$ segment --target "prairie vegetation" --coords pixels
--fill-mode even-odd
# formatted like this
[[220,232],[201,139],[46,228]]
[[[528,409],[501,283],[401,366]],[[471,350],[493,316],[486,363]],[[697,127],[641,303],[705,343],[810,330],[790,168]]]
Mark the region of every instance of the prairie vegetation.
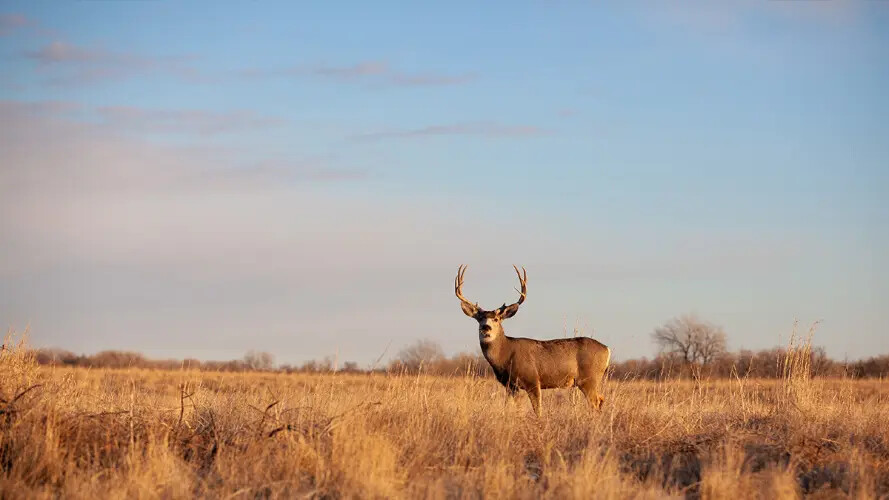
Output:
[[728,380],[607,381],[603,411],[593,413],[576,390],[545,390],[543,419],[534,418],[527,399],[507,405],[503,389],[492,379],[478,376],[446,377],[428,375],[239,373],[132,369],[92,369],[37,365],[34,351],[7,341],[0,362],[0,498],[295,498],[627,498],[675,496],[710,498],[786,498],[799,496],[872,498],[889,496],[889,393],[884,380],[812,379],[805,376],[806,364],[787,360],[788,376],[775,381],[740,377]]

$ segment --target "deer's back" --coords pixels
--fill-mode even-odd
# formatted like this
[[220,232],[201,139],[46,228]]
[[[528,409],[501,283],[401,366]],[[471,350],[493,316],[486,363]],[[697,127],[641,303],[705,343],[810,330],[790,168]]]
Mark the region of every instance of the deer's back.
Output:
[[[533,339],[519,338],[513,339],[516,357],[524,360],[527,367],[533,366],[533,370],[521,370],[535,372],[539,376],[542,388],[571,386],[575,381],[592,377],[601,377],[607,367],[610,354],[607,347],[594,339],[586,337],[576,337],[541,341]],[[523,373],[519,375],[533,376],[533,373]]]

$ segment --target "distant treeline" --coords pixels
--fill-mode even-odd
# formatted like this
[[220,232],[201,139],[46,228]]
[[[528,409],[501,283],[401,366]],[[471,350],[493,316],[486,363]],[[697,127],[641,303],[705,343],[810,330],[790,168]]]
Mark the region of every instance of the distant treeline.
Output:
[[[677,377],[703,376],[709,378],[733,378],[737,377],[766,378],[781,378],[787,353],[786,348],[773,348],[759,351],[746,350],[722,353],[707,364],[685,362],[682,358],[674,354],[663,354],[651,359],[644,358],[627,360],[613,364],[610,371],[612,379],[628,379],[637,378],[653,380]],[[822,377],[881,378],[889,376],[889,354],[871,357],[863,360],[847,361],[840,361],[829,358],[822,347],[815,347],[807,354],[811,377]]]
[[[257,371],[295,373],[394,373],[409,374],[424,373],[447,376],[492,376],[491,370],[482,354],[461,353],[453,356],[445,356],[439,345],[429,341],[421,341],[400,351],[393,360],[384,365],[361,367],[357,362],[339,362],[331,357],[306,362],[300,365],[275,364],[273,355],[266,352],[249,351],[242,359],[223,361],[202,361],[195,359],[177,359],[152,360],[137,352],[105,351],[90,355],[79,355],[59,348],[37,349],[34,353],[39,364],[103,368],[137,368],[167,370],[188,369],[231,372]],[[613,363],[610,369],[611,379],[642,379],[655,380],[682,377],[732,378],[736,377],[779,378],[782,373],[782,362],[787,351],[781,347],[767,350],[724,352],[705,363],[687,361],[674,353],[662,354],[652,358],[632,359]],[[817,377],[881,378],[889,376],[889,354],[856,361],[840,361],[829,358],[823,348],[814,347],[808,355],[811,375]]]

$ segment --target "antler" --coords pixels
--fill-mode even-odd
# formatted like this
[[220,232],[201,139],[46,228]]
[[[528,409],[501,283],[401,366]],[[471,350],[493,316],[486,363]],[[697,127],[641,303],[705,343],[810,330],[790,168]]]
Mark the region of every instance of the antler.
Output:
[[520,281],[521,290],[516,289],[516,291],[520,293],[520,297],[516,304],[519,305],[523,303],[526,298],[527,288],[527,283],[526,285],[527,277],[527,273],[524,267],[522,267],[523,274],[519,272],[518,268],[514,264],[514,268],[517,274]]
[[468,266],[462,264],[458,269],[457,275],[455,279],[455,293],[458,298],[462,302],[467,305],[472,307],[478,309],[478,305],[473,303],[464,297],[462,293],[463,277]]

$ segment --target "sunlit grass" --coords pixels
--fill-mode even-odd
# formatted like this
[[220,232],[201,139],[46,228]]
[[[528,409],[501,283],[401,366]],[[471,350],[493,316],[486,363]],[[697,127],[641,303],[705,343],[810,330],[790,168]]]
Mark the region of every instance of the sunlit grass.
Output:
[[544,391],[543,418],[535,418],[526,399],[507,405],[503,389],[492,380],[473,377],[211,373],[192,371],[94,370],[38,366],[19,342],[9,338],[0,360],[0,496],[8,498],[192,498],[320,497],[329,498],[607,498],[685,496],[712,498],[785,498],[812,492],[865,498],[889,494],[889,395],[883,381],[821,380],[801,377],[807,404],[788,404],[786,382],[751,379],[658,382],[610,381],[605,386],[606,403],[601,412],[592,412],[584,400],[568,390]]

